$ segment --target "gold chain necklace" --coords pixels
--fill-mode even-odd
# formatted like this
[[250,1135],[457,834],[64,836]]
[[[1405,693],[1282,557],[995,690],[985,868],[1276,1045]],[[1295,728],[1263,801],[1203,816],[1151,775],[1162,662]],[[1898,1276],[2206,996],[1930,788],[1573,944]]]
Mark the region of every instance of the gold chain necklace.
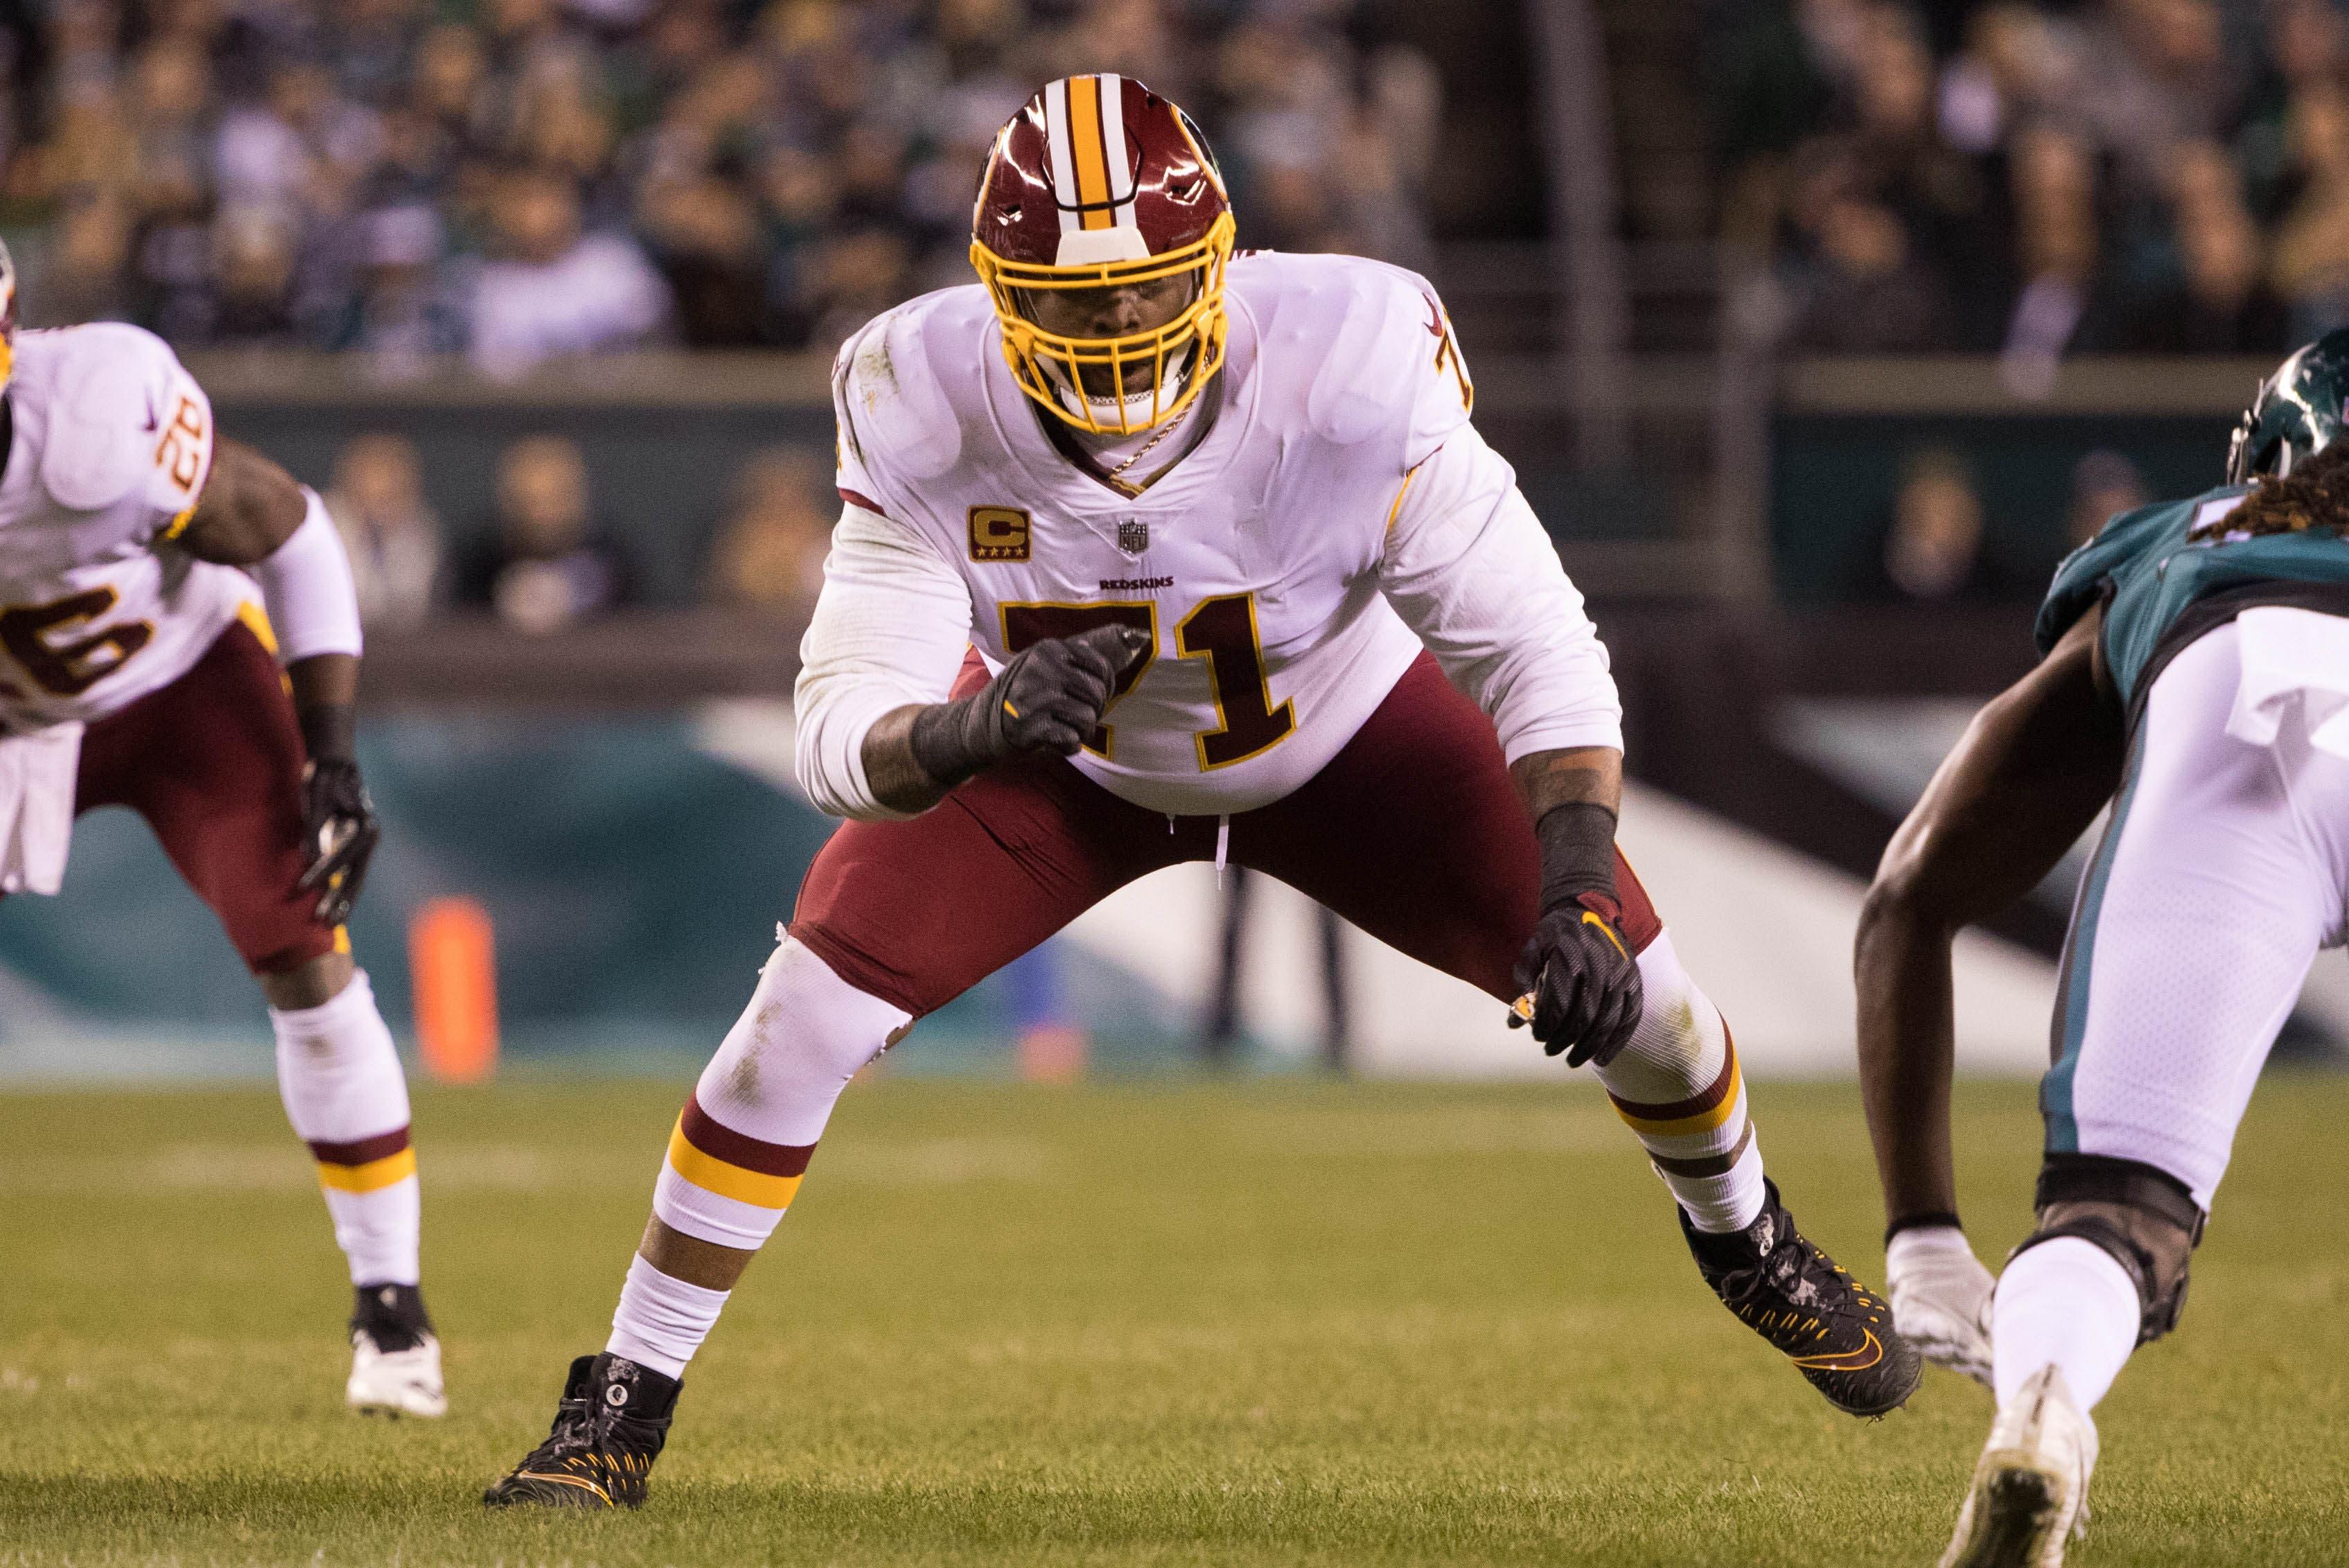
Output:
[[1187,417],[1193,405],[1186,404],[1138,449],[1107,471],[1103,477],[1111,486],[1130,496],[1139,496],[1144,487],[1125,480],[1123,476],[1177,428]]

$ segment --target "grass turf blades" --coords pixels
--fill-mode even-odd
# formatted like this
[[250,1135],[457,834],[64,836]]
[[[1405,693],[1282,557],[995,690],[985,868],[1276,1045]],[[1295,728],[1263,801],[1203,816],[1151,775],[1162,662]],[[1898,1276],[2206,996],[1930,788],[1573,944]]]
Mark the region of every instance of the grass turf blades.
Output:
[[[1673,1230],[1667,1197],[1598,1095],[1578,1089],[1242,1083],[1055,1089],[886,1078],[846,1097],[802,1197],[691,1371],[647,1511],[608,1519],[485,1513],[479,1490],[543,1431],[568,1357],[599,1346],[680,1088],[544,1083],[419,1096],[428,1287],[448,1346],[452,1415],[442,1422],[361,1422],[340,1408],[346,1289],[303,1155],[266,1090],[0,1096],[0,1189],[9,1199],[7,1278],[0,1287],[0,1565],[133,1563],[1930,1563],[1945,1541],[1991,1413],[1976,1387],[1935,1371],[1909,1409],[1878,1424],[1837,1416],[1703,1290]],[[2085,1563],[2339,1563],[2347,1539],[2349,1252],[2339,1233],[2349,1080],[2280,1077],[2254,1102],[2178,1334],[2142,1354],[2097,1414],[2106,1437]],[[1854,1089],[1769,1084],[1756,1097],[1764,1146],[1806,1230],[1880,1285],[1879,1214]],[[2038,1130],[2027,1084],[1963,1086],[1958,1124],[1966,1212],[1991,1262],[2024,1229]]]

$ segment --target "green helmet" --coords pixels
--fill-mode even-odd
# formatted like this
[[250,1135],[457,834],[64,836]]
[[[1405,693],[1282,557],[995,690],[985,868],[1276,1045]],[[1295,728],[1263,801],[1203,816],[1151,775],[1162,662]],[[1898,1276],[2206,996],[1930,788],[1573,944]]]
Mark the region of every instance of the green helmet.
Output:
[[2227,473],[2230,484],[2241,484],[2266,474],[2280,477],[2339,438],[2349,412],[2349,328],[2339,328],[2294,352],[2261,387],[2230,440]]

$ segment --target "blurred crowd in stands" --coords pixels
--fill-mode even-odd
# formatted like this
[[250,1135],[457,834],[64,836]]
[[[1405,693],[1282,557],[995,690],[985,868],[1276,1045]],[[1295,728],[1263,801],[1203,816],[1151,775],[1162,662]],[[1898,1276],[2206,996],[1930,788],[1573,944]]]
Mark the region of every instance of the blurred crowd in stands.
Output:
[[1878,0],[1726,0],[1712,31],[1726,238],[1772,260],[1780,283],[1780,326],[1793,347],[1828,351],[2000,351],[2019,390],[2045,380],[2058,355],[2082,352],[2272,353],[2349,321],[2349,20],[2333,0],[2077,0],[2077,4]]
[[[514,441],[499,455],[491,514],[448,529],[427,498],[422,459],[415,443],[403,435],[379,430],[350,439],[337,456],[323,498],[350,552],[364,624],[378,631],[410,632],[450,609],[492,614],[516,630],[534,634],[556,631],[642,602],[641,586],[625,532],[600,518],[585,454],[575,440],[559,434],[536,434]],[[695,531],[712,522],[699,600],[796,631],[812,608],[838,509],[830,452],[785,443],[755,451],[737,472],[718,518],[672,520]]]
[[133,319],[188,347],[252,343],[369,351],[389,373],[460,350],[491,374],[514,373],[550,355],[657,342],[701,347],[831,346],[881,308],[926,289],[968,280],[968,208],[993,131],[1043,79],[1081,68],[1132,74],[1187,104],[1207,127],[1244,202],[1243,244],[1368,251],[1423,265],[1426,239],[1415,191],[1427,178],[1440,108],[1434,69],[1422,54],[1361,36],[1354,0],[0,0],[7,101],[0,106],[0,221],[20,250],[33,320]]

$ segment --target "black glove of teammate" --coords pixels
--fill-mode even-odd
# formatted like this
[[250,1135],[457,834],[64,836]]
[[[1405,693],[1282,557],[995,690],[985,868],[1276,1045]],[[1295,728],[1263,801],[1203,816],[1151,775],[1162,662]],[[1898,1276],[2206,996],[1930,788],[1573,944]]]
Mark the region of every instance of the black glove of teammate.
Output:
[[1130,626],[1110,624],[1068,637],[1042,640],[1015,655],[983,690],[968,696],[925,709],[915,717],[907,738],[916,761],[936,782],[951,789],[987,768],[1020,753],[1075,754],[1098,726],[1123,674],[1150,645],[1149,634]]
[[1575,803],[1551,809],[1536,826],[1543,854],[1543,913],[1515,969],[1515,980],[1523,994],[1507,1019],[1512,1028],[1530,1026],[1549,1056],[1566,1052],[1568,1066],[1608,1065],[1628,1042],[1640,1016],[1644,997],[1640,972],[1620,932],[1621,913],[1613,873],[1616,813],[1594,803]]
[[311,758],[304,779],[305,845],[313,859],[297,884],[302,891],[320,892],[316,917],[329,927],[345,923],[354,908],[380,834],[379,823],[352,754],[352,721],[349,708],[339,707],[305,711],[301,723]]

